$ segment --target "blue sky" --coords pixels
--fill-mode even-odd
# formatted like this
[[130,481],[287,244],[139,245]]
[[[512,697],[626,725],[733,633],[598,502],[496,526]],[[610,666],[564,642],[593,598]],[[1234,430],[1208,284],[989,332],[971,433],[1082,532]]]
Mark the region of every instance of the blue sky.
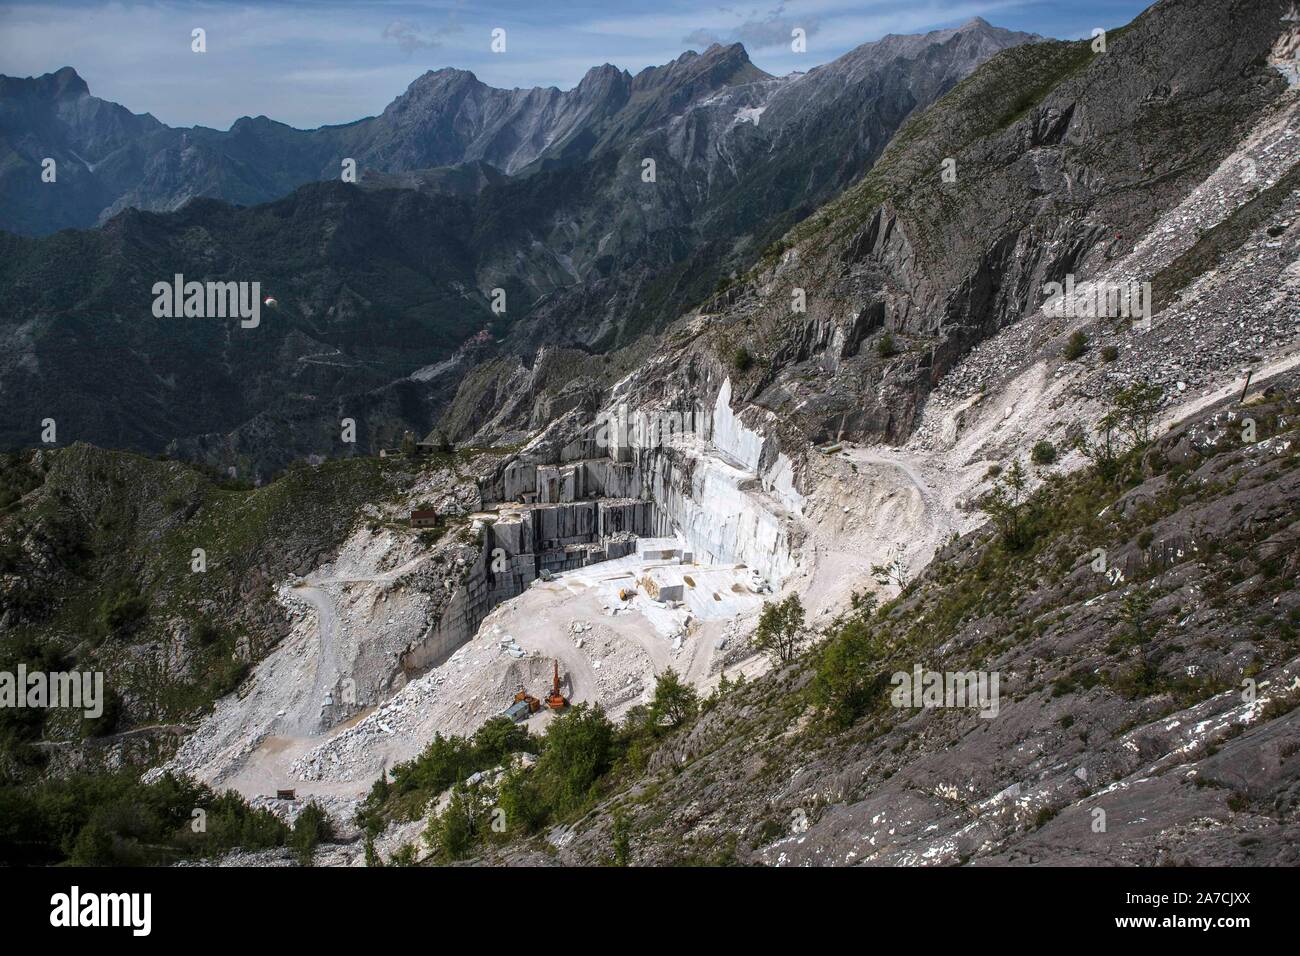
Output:
[[[429,2],[312,0],[248,3],[230,0],[135,2],[0,2],[0,73],[27,77],[73,65],[96,94],[176,126],[206,125],[224,129],[240,116],[263,114],[302,128],[349,121],[379,112],[419,74],[448,65],[471,70],[494,86],[573,86],[591,66],[609,62],[632,71],[673,59],[686,49],[703,49],[711,40],[743,42],[757,66],[777,75],[811,67],[888,33],[911,33],[956,25],[978,15],[998,25],[1066,39],[1087,36],[1092,28],[1121,26],[1149,4],[1142,0],[920,0],[791,0],[749,3],[736,0],[436,0]],[[802,27],[807,33],[807,53],[790,52],[791,28]],[[199,26],[207,32],[207,53],[191,53],[191,30]],[[490,51],[492,29],[506,30],[506,52]]]

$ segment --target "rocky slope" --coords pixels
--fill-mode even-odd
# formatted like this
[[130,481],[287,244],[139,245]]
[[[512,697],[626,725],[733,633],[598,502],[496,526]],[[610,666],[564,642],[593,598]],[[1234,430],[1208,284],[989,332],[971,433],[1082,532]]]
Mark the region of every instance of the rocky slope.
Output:
[[[1087,42],[1032,44],[1001,53],[934,106],[905,124],[877,165],[855,186],[793,230],[751,276],[704,307],[694,352],[708,351],[701,361],[728,362],[741,347],[751,359],[736,386],[740,398],[779,415],[791,434],[819,441],[841,438],[903,439],[911,432],[927,394],[971,347],[1037,310],[1047,300],[1046,284],[1072,274],[1082,281],[1110,271],[1159,218],[1211,174],[1287,89],[1286,81],[1263,57],[1284,31],[1283,4],[1206,2],[1159,3],[1122,30],[1110,32],[1106,53],[1094,53]],[[1202,46],[1218,17],[1230,15],[1242,28]],[[1291,191],[1279,188],[1268,199],[1269,211],[1286,216]],[[943,182],[944,159],[955,160],[956,182]],[[1135,271],[1115,279],[1151,281],[1154,273]],[[806,312],[791,307],[799,289],[807,299]],[[1262,191],[1267,179],[1259,176],[1247,188]]]
[[[878,610],[848,612],[811,657],[732,692],[656,752],[645,775],[621,787],[583,820],[548,834],[542,855],[522,848],[503,857],[508,862],[596,863],[613,857],[616,828],[630,841],[630,862],[648,864],[696,862],[801,865],[1006,863],[1105,864],[1295,864],[1300,751],[1295,745],[1300,688],[1294,546],[1300,381],[1292,374],[1242,403],[1233,398],[1165,433],[1143,455],[1137,472],[1115,484],[1085,473],[1054,479],[1029,508],[1034,531],[1025,550],[1008,550],[991,526],[953,541],[903,594]],[[967,707],[890,707],[891,674],[917,667],[944,672],[978,670],[1000,674],[1000,706],[991,718]],[[1096,548],[1105,552],[1107,573],[1095,570]],[[1260,429],[1244,441],[1247,418]]]
[[[0,745],[0,773],[5,780],[74,769],[155,764],[174,750],[217,699],[237,689],[254,666],[293,635],[314,593],[301,575],[334,581],[327,567],[354,536],[388,541],[387,564],[354,572],[381,581],[399,568],[417,617],[403,621],[390,648],[371,643],[351,650],[363,663],[346,668],[358,683],[352,704],[360,707],[405,678],[396,659],[450,598],[447,580],[461,581],[466,554],[478,556],[455,519],[477,505],[475,484],[460,489],[457,460],[448,456],[419,462],[368,458],[298,467],[260,487],[221,480],[178,462],[152,460],[81,445],[12,457],[4,466],[9,499],[0,521],[0,669],[12,673],[17,666],[103,671],[111,702],[102,721],[85,723],[67,711],[6,713]],[[323,678],[303,706],[305,726],[314,726],[327,691],[339,698],[339,673]],[[413,506],[437,507],[445,517],[437,528],[421,533],[406,528],[407,513]],[[346,651],[332,648],[314,656],[323,668]],[[337,721],[351,714],[338,699]]]

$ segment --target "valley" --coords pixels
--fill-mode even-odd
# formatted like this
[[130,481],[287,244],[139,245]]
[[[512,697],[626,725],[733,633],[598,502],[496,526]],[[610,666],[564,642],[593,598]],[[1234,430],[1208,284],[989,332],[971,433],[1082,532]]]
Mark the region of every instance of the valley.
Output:
[[[109,723],[87,728],[62,715],[0,726],[1,797],[32,818],[39,788],[119,773],[153,793],[186,778],[288,827],[321,810],[330,826],[305,857],[269,835],[158,861],[265,866],[584,865],[1295,865],[1300,844],[1300,550],[1300,90],[1286,55],[1300,45],[1300,20],[1273,0],[1164,0],[1096,43],[1047,40],[985,24],[875,41],[808,73],[769,77],[737,46],[716,45],[637,75],[598,66],[573,91],[493,90],[461,70],[425,74],[380,117],[311,133],[240,120],[255,144],[293,140],[297,166],[265,173],[278,191],[245,208],[226,178],[192,201],[127,183],[97,230],[2,235],[0,401],[9,402],[0,514],[0,647],[7,661],[67,661],[104,670],[117,697]],[[177,274],[232,279],[256,263],[275,302],[255,329],[211,322],[193,335],[136,325],[134,298],[164,263]],[[996,707],[897,706],[888,692],[897,674],[992,674]],[[369,159],[369,184],[318,182],[334,136]],[[64,71],[25,85],[23,96],[88,96]],[[65,439],[45,449],[19,437],[49,407]],[[76,833],[41,843],[44,863],[88,853]],[[1151,312],[1108,309],[1108,290],[1137,286]],[[145,842],[115,830],[94,847],[98,861]],[[201,134],[214,157],[249,146],[230,132]],[[628,179],[644,154],[658,157],[663,186]],[[112,370],[83,371],[86,348],[118,356]],[[71,250],[83,258],[82,279],[52,275]],[[503,318],[487,304],[499,289],[512,304]]]

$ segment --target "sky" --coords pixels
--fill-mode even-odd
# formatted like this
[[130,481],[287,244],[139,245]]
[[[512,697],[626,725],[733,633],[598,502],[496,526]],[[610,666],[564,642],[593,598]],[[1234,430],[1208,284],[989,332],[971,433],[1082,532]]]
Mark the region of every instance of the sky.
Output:
[[[256,4],[231,0],[156,0],[152,2],[48,0],[38,3],[0,2],[0,73],[12,76],[40,75],[70,65],[86,80],[93,94],[175,126],[204,125],[226,130],[238,117],[264,115],[300,128],[347,122],[378,113],[423,72],[449,66],[471,70],[483,81],[497,87],[574,86],[589,68],[608,62],[632,72],[669,61],[688,49],[702,50],[712,42],[743,42],[754,64],[775,75],[808,69],[889,33],[913,33],[958,25],[978,15],[998,26],[1067,39],[1089,36],[1093,27],[1114,28],[1130,21],[1150,0],[895,0],[770,0],[756,3],[722,0],[381,0],[275,0]],[[791,52],[791,30],[805,30],[807,52]],[[192,52],[192,30],[205,30],[207,52]],[[505,30],[505,52],[491,50],[493,30]]]

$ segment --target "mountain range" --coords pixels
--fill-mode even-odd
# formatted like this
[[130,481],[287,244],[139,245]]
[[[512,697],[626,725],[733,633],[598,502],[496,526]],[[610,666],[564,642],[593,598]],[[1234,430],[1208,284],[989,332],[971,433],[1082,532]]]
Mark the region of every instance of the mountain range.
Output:
[[[865,140],[873,113],[884,124],[933,99],[998,49],[1032,38],[974,21],[958,29],[917,36],[888,36],[807,73],[775,79],[753,65],[740,43],[687,52],[671,63],[632,74],[608,64],[592,68],[575,88],[495,89],[484,84],[470,72],[449,67],[423,74],[379,115],[336,126],[300,131],[264,116],[240,118],[229,130],[169,128],[153,117],[92,96],[86,83],[70,66],[35,78],[0,77],[0,229],[32,235],[102,224],[123,208],[173,212],[193,198],[215,198],[246,205],[273,200],[306,183],[340,178],[342,161],[349,158],[371,175],[482,163],[510,176],[587,160],[605,151],[625,149],[651,134],[673,128],[673,157],[685,165],[714,160],[718,151],[734,151],[733,139],[761,128],[768,152],[779,152],[780,140],[809,135],[826,121],[828,107],[860,101],[859,109],[842,109],[839,123]],[[35,190],[45,158],[57,161],[59,190]]]
[[[0,707],[0,860],[18,863],[336,865],[1292,865],[1300,840],[1300,103],[1300,19],[1289,0],[1160,0],[1126,25],[1077,42],[1023,38],[978,23],[921,37],[888,37],[808,75],[763,77],[736,47],[715,47],[636,77],[602,67],[578,91],[486,93],[464,74],[429,74],[371,132],[421,117],[442,145],[390,136],[393,165],[367,160],[360,183],[340,182],[325,151],[313,180],[251,207],[205,195],[169,211],[124,208],[99,225],[34,236],[0,232],[0,391],[9,453],[0,454],[0,672],[77,669],[105,674],[104,713]],[[189,281],[259,281],[261,319],[154,317],[154,285]],[[1145,315],[1111,309],[1112,294],[1145,287]],[[436,424],[427,447],[373,454]],[[207,835],[189,828],[195,807],[212,813]]]
[[[423,75],[379,117],[303,132],[263,118],[239,120],[229,131],[177,130],[94,97],[70,68],[32,80],[0,79],[0,196],[4,197],[1,336],[6,343],[0,398],[12,403],[0,444],[27,445],[33,424],[54,417],[67,438],[155,452],[168,449],[259,475],[304,455],[350,453],[338,440],[340,418],[358,421],[360,450],[373,452],[411,429],[421,434],[439,420],[464,373],[480,358],[457,348],[484,328],[497,340],[488,351],[529,357],[546,344],[609,352],[668,322],[748,266],[792,224],[862,175],[907,116],[943,95],[988,57],[1034,38],[975,20],[958,29],[883,38],[806,73],[774,79],[753,66],[741,45],[715,46],[632,76],[607,65],[592,70],[574,90],[494,90],[464,71],[442,70]],[[273,319],[252,335],[201,320],[160,325],[147,311],[152,285],[180,273],[190,280],[255,281],[279,304]],[[38,185],[42,156],[57,160],[57,182]],[[355,158],[361,182],[341,182],[341,163]],[[504,291],[504,311],[490,310],[496,289]]]

